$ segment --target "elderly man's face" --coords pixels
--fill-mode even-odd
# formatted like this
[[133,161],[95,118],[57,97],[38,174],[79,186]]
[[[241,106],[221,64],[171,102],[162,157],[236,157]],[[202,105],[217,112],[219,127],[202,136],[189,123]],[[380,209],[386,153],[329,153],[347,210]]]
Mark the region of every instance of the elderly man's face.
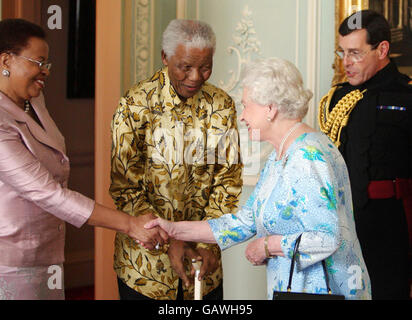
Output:
[[211,76],[213,63],[213,48],[205,48],[201,49],[197,48],[187,48],[181,44],[176,47],[175,54],[171,57],[167,57],[162,51],[162,60],[165,66],[168,66],[168,75],[175,90],[181,98],[190,98],[198,92],[202,86],[209,78]]

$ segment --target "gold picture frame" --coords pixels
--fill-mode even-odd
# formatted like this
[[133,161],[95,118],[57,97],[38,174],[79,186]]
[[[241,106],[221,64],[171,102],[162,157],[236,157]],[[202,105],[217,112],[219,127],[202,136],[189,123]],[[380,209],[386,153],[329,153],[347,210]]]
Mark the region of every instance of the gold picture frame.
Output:
[[[335,48],[339,47],[338,46],[338,34],[339,36],[338,30],[341,23],[344,19],[356,11],[367,9],[369,8],[369,0],[335,0]],[[335,59],[333,65],[334,72],[334,76],[332,81],[332,85],[346,81],[345,77],[346,78],[342,62],[339,58],[335,56]]]

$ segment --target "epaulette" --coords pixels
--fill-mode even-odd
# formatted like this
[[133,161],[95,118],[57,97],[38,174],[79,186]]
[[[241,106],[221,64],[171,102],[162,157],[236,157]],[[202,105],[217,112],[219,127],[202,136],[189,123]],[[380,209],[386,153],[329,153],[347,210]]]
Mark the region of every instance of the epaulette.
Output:
[[410,93],[412,93],[412,81],[410,78],[409,81],[406,82],[406,85],[408,89],[409,94]]
[[410,78],[409,80],[402,82],[403,86],[407,87],[408,88],[408,92],[412,92],[412,81]]
[[407,89],[412,89],[412,79],[408,76],[404,74],[401,74],[400,78],[399,76],[398,78],[398,82],[403,86],[405,86],[409,88]]

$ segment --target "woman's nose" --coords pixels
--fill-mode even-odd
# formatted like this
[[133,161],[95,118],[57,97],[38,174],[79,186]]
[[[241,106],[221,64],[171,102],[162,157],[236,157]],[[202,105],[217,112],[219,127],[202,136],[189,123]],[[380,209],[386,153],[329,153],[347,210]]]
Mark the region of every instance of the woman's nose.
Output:
[[46,68],[42,68],[41,71],[41,73],[47,77],[50,75],[50,70]]
[[245,121],[244,116],[244,109],[243,109],[239,116],[239,121]]

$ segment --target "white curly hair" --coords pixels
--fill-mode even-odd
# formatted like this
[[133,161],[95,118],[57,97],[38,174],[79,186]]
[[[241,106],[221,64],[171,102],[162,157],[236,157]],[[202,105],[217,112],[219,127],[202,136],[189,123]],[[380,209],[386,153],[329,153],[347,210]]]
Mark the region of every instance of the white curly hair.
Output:
[[249,98],[254,102],[263,106],[272,105],[276,105],[281,115],[287,119],[303,119],[308,110],[308,103],[314,94],[311,91],[304,88],[302,77],[298,69],[289,61],[279,58],[269,58],[255,61],[246,64],[242,71],[241,80],[242,86],[248,90]]
[[216,46],[216,37],[214,32],[210,25],[204,22],[195,20],[175,19],[169,23],[162,36],[162,49],[167,57],[172,57],[175,53],[176,48],[179,44],[183,44],[187,48],[197,48],[201,49],[206,48],[212,48],[214,54]]

